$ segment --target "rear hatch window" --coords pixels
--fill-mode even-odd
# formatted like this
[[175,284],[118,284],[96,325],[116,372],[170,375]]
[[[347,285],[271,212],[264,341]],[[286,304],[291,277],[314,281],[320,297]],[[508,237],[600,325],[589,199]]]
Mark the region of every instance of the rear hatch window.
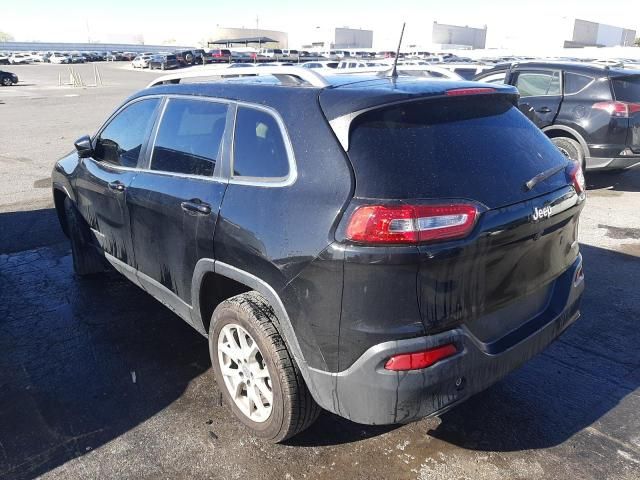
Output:
[[372,111],[356,117],[351,128],[348,155],[352,162],[356,176],[356,197],[408,199],[413,198],[464,198],[479,201],[491,209],[523,201],[560,188],[568,184],[563,171],[540,183],[529,192],[524,187],[525,183],[537,174],[567,163],[566,159],[545,136],[503,95],[482,95],[411,102]]
[[612,84],[616,101],[621,101],[635,103],[640,103],[640,75],[612,79]]

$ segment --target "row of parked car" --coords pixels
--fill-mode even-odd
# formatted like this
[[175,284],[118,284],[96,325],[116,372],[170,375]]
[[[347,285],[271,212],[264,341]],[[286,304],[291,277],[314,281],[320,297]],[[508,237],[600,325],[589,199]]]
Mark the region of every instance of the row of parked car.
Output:
[[[540,59],[503,62],[492,65],[467,62],[432,64],[422,61],[398,60],[399,69],[407,74],[453,80],[472,80],[494,85],[508,84],[516,87],[519,93],[519,108],[530,120],[544,132],[565,156],[578,163],[586,170],[620,170],[640,163],[640,63],[627,59],[615,59],[607,61],[580,62],[573,59]],[[312,68],[323,75],[344,74],[382,74],[389,69],[390,62],[356,59],[344,59],[339,62],[308,62],[301,65],[305,68]]]
[[15,52],[11,53],[7,52],[0,52],[0,64],[9,64],[16,65],[21,64],[44,63],[64,64],[77,63],[81,63],[107,60],[112,52]]

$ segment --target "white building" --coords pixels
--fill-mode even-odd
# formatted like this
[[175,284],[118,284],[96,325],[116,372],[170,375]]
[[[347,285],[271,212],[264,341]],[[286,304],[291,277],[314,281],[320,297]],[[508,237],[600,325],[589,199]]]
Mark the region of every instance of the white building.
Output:
[[432,33],[432,45],[438,49],[444,50],[449,49],[484,49],[486,46],[487,28],[486,24],[483,28],[478,28],[466,26],[460,26],[444,24],[433,22]]
[[593,46],[600,47],[633,46],[637,31],[630,29],[578,19],[575,19],[573,23],[573,30],[571,39],[566,39],[564,43],[564,47],[584,47]]
[[316,27],[308,32],[302,39],[301,45],[303,49],[323,50],[340,49],[368,49],[373,47],[373,31],[371,30],[349,28],[345,27],[331,28]]
[[[521,22],[489,24],[489,32],[487,38],[487,48],[511,49],[522,52],[526,50],[530,54],[537,54],[567,47],[597,47],[632,46],[635,39],[636,31],[620,26],[612,26],[570,17],[539,17],[535,16],[527,22]],[[540,24],[544,25],[543,31],[540,30]]]

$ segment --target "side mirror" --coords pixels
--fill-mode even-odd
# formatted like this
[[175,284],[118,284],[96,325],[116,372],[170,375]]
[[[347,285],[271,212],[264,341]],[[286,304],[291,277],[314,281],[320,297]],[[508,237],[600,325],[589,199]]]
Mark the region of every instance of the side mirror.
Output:
[[91,142],[91,138],[87,135],[85,135],[76,140],[74,144],[79,158],[87,158],[93,156],[93,147]]

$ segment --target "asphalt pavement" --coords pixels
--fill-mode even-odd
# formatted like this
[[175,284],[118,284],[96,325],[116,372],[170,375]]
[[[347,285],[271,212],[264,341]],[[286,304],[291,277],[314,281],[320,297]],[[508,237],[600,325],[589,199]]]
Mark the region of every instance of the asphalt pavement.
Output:
[[[250,436],[222,402],[211,372],[206,340],[155,300],[114,272],[92,279],[77,279],[72,273],[70,250],[52,209],[49,174],[56,159],[71,149],[74,138],[94,132],[115,107],[158,73],[134,71],[120,63],[99,65],[106,87],[58,87],[58,75],[68,73],[65,66],[35,65],[3,69],[16,71],[25,84],[0,90],[0,255],[0,479],[141,478],[433,479],[640,479],[640,348],[640,167],[620,174],[588,174],[589,192],[579,231],[587,278],[581,317],[558,341],[507,378],[444,415],[401,426],[360,426],[325,412],[309,430],[282,445],[269,445]],[[84,79],[92,80],[92,65],[78,66]]]

